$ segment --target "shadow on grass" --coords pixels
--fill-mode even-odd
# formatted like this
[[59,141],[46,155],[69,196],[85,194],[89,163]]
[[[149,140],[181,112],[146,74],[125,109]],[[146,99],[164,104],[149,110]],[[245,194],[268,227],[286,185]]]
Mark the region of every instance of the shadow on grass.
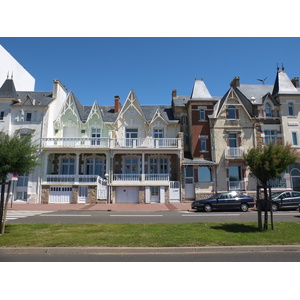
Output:
[[232,224],[228,223],[230,224],[224,224],[215,226],[211,226],[212,229],[228,231],[228,232],[239,233],[255,232],[259,232],[260,231],[256,226],[240,224]]

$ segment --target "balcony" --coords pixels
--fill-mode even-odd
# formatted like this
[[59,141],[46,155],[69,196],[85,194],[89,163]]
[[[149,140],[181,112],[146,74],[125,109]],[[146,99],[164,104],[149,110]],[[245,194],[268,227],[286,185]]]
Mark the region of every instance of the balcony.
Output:
[[41,140],[42,144],[42,148],[109,148],[109,138],[42,138]]
[[63,174],[51,175],[47,174],[44,179],[44,183],[63,183],[82,184],[89,184],[91,183],[96,185],[98,183],[105,184],[106,180],[97,175],[61,175]]
[[180,148],[181,144],[180,143],[180,139],[176,138],[156,138],[158,139],[150,138],[135,138],[137,139],[129,138],[113,138],[115,139],[111,139],[111,148],[148,148],[152,149],[159,148],[159,149],[164,148]]
[[113,174],[113,183],[124,183],[128,184],[128,182],[137,183],[147,183],[149,184],[151,182],[168,182],[170,181],[170,177],[169,174]]
[[160,138],[156,139],[152,138],[138,138],[134,139],[130,138],[41,138],[42,148],[57,148],[55,149],[62,148],[84,148],[82,149],[91,148],[98,148],[125,149],[133,148],[156,149],[180,149],[181,145],[181,140],[178,138]]
[[225,150],[225,159],[243,159],[243,154],[245,151],[246,150],[242,147],[227,147]]

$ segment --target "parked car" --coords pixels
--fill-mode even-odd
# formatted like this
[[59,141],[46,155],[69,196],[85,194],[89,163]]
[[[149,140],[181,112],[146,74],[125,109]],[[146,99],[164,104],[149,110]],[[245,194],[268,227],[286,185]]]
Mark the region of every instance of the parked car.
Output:
[[198,211],[203,210],[206,212],[210,212],[215,209],[224,210],[231,210],[238,209],[244,212],[247,212],[249,207],[250,208],[254,207],[254,200],[253,198],[236,191],[231,191],[233,192],[218,193],[205,200],[197,200],[192,203],[191,208]]
[[272,193],[272,210],[275,211],[282,209],[286,209],[295,210],[299,208],[300,202],[300,192],[298,191],[279,191],[281,192],[276,192]]

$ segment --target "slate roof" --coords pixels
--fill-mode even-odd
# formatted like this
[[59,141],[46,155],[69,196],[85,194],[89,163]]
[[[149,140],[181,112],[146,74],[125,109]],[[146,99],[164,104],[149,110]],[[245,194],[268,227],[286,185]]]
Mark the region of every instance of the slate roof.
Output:
[[284,70],[278,70],[273,90],[272,95],[283,94],[296,94],[300,95],[300,91],[295,87],[287,75]]
[[12,98],[17,100],[17,94],[14,83],[12,79],[6,79],[2,86],[1,85],[0,92],[0,98]]

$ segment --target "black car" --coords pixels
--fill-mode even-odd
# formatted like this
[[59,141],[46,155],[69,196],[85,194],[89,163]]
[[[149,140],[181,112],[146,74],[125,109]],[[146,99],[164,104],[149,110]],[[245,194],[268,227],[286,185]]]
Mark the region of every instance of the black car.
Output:
[[191,208],[198,211],[203,210],[206,212],[210,212],[215,209],[226,210],[231,210],[238,209],[244,212],[247,212],[249,207],[250,208],[254,207],[254,199],[236,191],[230,192],[218,193],[205,200],[197,200],[192,203]]
[[298,191],[279,191],[281,192],[276,192],[272,193],[272,210],[275,211],[282,209],[286,209],[295,210],[299,208],[300,200],[300,192]]

